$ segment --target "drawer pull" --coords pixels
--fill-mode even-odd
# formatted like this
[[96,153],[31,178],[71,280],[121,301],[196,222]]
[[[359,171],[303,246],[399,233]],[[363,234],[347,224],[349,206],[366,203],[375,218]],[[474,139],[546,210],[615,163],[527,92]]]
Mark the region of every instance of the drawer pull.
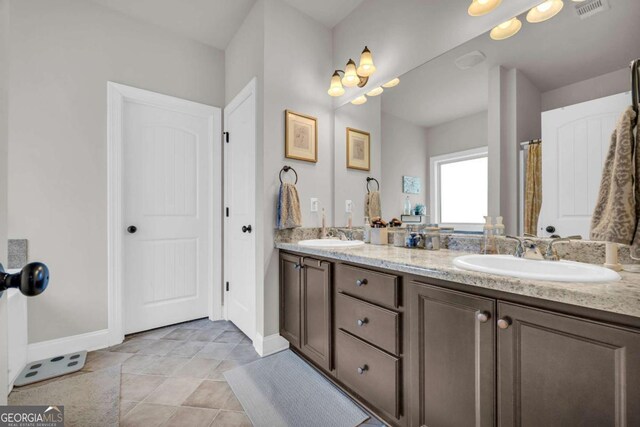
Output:
[[505,317],[500,319],[497,321],[497,326],[501,329],[507,329],[512,323],[511,319],[509,317]]
[[360,287],[367,284],[368,283],[367,279],[360,279],[356,280],[356,284],[359,288]]
[[302,269],[303,267],[301,264],[297,263],[294,265],[294,267],[297,271],[298,270]]
[[357,320],[357,325],[361,327],[368,323],[369,321],[366,317],[365,318]]
[[361,367],[358,367],[357,370],[358,374],[363,375],[369,369],[367,365],[366,364]]
[[476,314],[476,319],[481,323],[485,323],[489,320],[490,316],[490,313],[485,311],[478,311]]

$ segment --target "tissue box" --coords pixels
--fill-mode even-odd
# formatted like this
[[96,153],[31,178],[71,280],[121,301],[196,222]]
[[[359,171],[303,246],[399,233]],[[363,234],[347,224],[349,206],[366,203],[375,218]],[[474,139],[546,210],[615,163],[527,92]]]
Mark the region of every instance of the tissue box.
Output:
[[388,245],[388,229],[386,228],[371,228],[371,244],[380,245]]

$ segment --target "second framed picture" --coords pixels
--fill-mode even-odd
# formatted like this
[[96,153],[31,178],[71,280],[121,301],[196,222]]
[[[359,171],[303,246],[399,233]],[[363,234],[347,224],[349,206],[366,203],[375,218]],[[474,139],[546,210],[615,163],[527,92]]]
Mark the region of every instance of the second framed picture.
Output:
[[370,170],[370,133],[351,128],[346,128],[346,144],[347,168],[368,171]]
[[318,158],[317,147],[317,118],[305,115],[288,110],[285,110],[285,157],[300,160],[316,163]]

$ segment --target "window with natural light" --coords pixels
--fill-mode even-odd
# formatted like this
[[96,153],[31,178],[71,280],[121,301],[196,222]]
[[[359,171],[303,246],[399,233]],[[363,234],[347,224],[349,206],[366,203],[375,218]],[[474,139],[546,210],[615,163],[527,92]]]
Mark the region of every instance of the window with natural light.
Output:
[[486,148],[438,156],[431,159],[432,173],[432,202],[436,221],[442,224],[456,224],[461,229],[475,230],[482,227],[475,227],[484,223],[483,216],[487,215],[488,209],[488,157]]

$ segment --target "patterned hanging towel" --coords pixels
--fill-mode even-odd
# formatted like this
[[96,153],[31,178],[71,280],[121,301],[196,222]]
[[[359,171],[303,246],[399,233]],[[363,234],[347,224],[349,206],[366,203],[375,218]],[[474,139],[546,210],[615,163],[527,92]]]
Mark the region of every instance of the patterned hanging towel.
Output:
[[286,229],[299,227],[302,225],[300,204],[297,190],[294,184],[286,183],[282,183],[279,190],[279,193],[277,209],[277,229]]
[[631,246],[631,256],[640,257],[640,223],[638,219],[640,215],[640,186],[638,182],[640,178],[640,150],[635,148],[633,125],[637,113],[630,106],[618,121],[611,138],[611,142],[603,170],[599,194],[592,218],[590,238],[594,240],[623,244]]

